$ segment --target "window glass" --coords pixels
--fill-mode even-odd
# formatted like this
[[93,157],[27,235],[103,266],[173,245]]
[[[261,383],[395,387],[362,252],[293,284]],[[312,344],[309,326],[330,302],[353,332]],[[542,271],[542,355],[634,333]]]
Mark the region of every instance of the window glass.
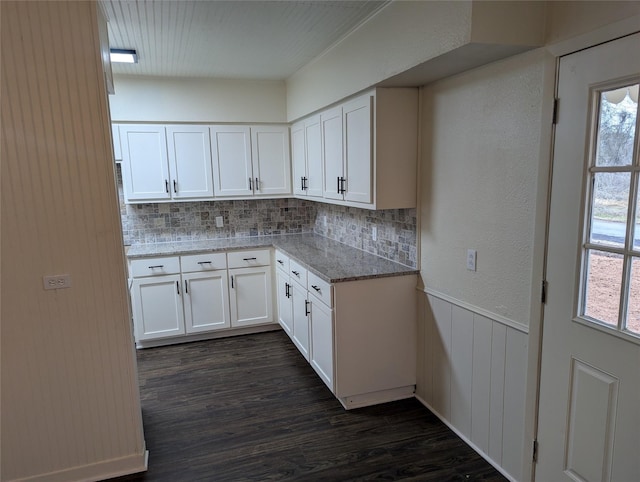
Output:
[[617,326],[619,317],[619,311],[623,266],[624,257],[622,255],[595,250],[587,250],[587,271],[585,305],[584,314],[587,316],[612,326]]
[[[596,166],[623,166],[632,165],[635,130],[637,116],[638,102],[637,98],[638,84],[606,91],[600,93],[600,103],[596,152]],[[633,98],[635,95],[635,103]]]
[[589,240],[593,243],[621,247],[625,246],[630,183],[631,176],[629,172],[599,172],[595,175],[592,202],[591,235]]
[[628,296],[628,305],[626,323],[626,329],[636,334],[640,334],[640,258],[633,257],[632,259],[630,285]]

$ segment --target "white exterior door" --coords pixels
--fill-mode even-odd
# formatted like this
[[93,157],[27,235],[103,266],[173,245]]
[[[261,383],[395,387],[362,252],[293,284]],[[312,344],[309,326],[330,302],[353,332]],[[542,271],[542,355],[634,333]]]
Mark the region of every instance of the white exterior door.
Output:
[[235,327],[273,322],[271,267],[266,265],[265,267],[243,268],[229,270],[230,284],[231,325]]
[[132,305],[136,340],[149,340],[185,334],[183,309],[182,290],[180,283],[180,274],[157,277],[134,279],[132,283]]
[[230,327],[229,301],[227,270],[183,274],[183,293],[185,316],[185,327],[187,333],[196,333]]
[[348,103],[343,106],[344,139],[344,176],[346,180],[345,185],[344,200],[349,201],[367,203],[372,203],[372,117],[371,119],[373,98],[369,95],[365,95]]
[[165,130],[164,126],[154,125],[120,125],[120,136],[122,152],[122,170],[125,198],[129,201],[141,201],[166,200],[171,198],[169,183],[169,173]]
[[289,137],[289,128],[285,126],[256,126],[251,128],[252,152],[254,184],[254,194],[266,196],[291,194],[291,171]]
[[640,33],[561,58],[558,89],[559,108],[555,142],[549,228],[547,270],[548,291],[544,317],[541,364],[538,436],[539,447],[535,478],[539,481],[640,481],[640,300],[640,211],[638,190],[640,171],[638,156],[637,95],[640,78]]
[[315,116],[305,121],[305,139],[306,175],[306,192],[309,197],[323,197],[323,173],[322,150],[322,142],[320,116]]
[[219,197],[235,197],[239,196],[246,197],[253,194],[254,175],[252,170],[251,153],[251,143],[250,128],[246,126],[222,125],[210,126],[210,135],[215,195]]
[[214,192],[212,174],[212,164],[208,126],[184,125],[166,126],[168,154],[171,182],[170,186],[172,199],[213,198]]
[[341,189],[341,180],[344,176],[343,163],[343,128],[342,107],[337,107],[321,114],[322,154],[322,161],[324,170],[323,197],[331,199],[342,200],[344,199]]

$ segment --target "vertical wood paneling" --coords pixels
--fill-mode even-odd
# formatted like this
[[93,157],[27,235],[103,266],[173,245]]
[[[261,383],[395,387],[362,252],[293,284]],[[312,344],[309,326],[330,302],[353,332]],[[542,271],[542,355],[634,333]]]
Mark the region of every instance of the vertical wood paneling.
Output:
[[473,313],[457,306],[452,305],[451,359],[451,421],[457,429],[470,438],[471,434],[471,412],[473,361]]
[[471,440],[486,454],[489,450],[489,422],[491,385],[492,331],[492,320],[474,313],[473,334],[473,370],[472,397]]
[[526,335],[513,329],[508,329],[506,339],[504,390],[503,446],[502,466],[517,479],[521,479],[524,443],[525,397],[526,366],[527,360],[527,343],[528,339]]
[[451,333],[452,305],[445,301],[435,297],[429,296],[429,303],[432,309],[434,323],[433,324],[432,350],[433,354],[432,365],[433,394],[432,403],[433,407],[443,418],[450,419],[451,394],[450,390],[451,384]]
[[506,337],[507,327],[501,324],[493,323],[492,336],[490,382],[490,400],[489,423],[489,450],[488,455],[496,462],[502,464],[503,422],[504,390],[505,357],[506,347]]
[[[3,458],[0,479],[9,480],[71,470],[83,470],[86,478],[105,476],[104,463],[118,458],[124,463],[108,470],[122,470],[126,464],[143,468],[144,450],[116,192],[109,133],[109,120],[99,48],[95,2],[1,2],[2,65],[1,104],[2,133],[2,337],[1,358],[2,372]],[[41,277],[53,274],[71,274],[72,288],[44,292]]]

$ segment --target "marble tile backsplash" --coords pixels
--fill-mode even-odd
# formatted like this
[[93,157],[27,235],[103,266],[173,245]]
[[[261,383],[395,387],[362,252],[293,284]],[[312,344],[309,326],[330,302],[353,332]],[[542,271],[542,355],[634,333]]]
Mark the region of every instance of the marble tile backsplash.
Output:
[[[293,234],[313,232],[355,248],[413,267],[417,267],[416,209],[373,211],[308,201],[293,198],[285,199],[238,200],[230,201],[203,201],[167,203],[125,204],[120,169],[118,165],[118,188],[124,241],[125,245],[149,243],[185,241],[280,234]],[[224,226],[218,229],[214,223],[217,216],[223,216]],[[375,225],[377,229],[377,241],[372,240],[371,229]]]
[[[417,267],[416,209],[403,209],[374,211],[328,204],[318,203],[314,232],[321,235],[373,254],[413,267]],[[372,235],[372,226],[377,227],[377,234],[375,242]]]

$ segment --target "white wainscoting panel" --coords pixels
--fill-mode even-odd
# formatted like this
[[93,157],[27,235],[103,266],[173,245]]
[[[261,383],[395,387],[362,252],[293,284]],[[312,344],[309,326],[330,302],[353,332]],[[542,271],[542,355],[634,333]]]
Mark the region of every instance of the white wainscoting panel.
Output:
[[469,308],[427,293],[421,301],[419,352],[419,372],[416,396],[482,455],[511,480],[521,480],[522,476],[524,441],[526,370],[528,333],[488,317],[485,312],[478,314]]

